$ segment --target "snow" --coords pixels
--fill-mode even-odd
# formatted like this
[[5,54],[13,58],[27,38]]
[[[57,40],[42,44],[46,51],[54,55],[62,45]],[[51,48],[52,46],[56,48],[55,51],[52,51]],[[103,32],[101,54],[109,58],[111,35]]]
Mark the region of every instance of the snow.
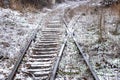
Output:
[[[97,43],[97,42],[99,38],[99,34],[96,33],[100,30],[99,29],[97,23],[99,19],[98,15],[94,14],[90,14],[86,12],[83,12],[87,15],[83,15],[79,14],[82,16],[80,18],[74,27],[76,35],[77,40],[83,47],[84,52],[89,54],[90,58],[93,63],[92,64],[95,69],[95,62],[99,62],[103,65],[100,66],[108,66],[105,68],[103,68],[95,71],[97,72],[99,77],[102,79],[99,80],[105,80],[103,79],[110,80],[120,80],[113,77],[109,75],[111,75],[116,76],[117,74],[113,71],[111,70],[115,68],[109,68],[111,67],[107,65],[109,64],[105,64],[105,63],[101,61],[102,57],[103,56],[99,56],[103,54],[105,59],[112,64],[120,66],[119,60],[119,56],[118,58],[113,57],[118,53],[116,49],[120,47],[116,47],[119,45],[120,35],[114,35],[109,32],[114,30],[113,27],[115,26],[110,24],[115,22],[113,21],[117,21],[116,20],[118,16],[119,15],[114,14],[110,14],[111,16],[107,15],[110,13],[109,10],[106,10],[106,13],[104,14],[106,23],[105,22],[105,27],[103,31],[105,31],[105,33],[102,33],[104,38],[107,38],[107,41],[101,43]],[[94,48],[98,48],[98,51],[96,50],[93,51],[92,49],[96,49]],[[113,53],[113,56],[107,56],[107,54],[111,54],[112,55]],[[105,77],[107,78],[103,78],[104,77],[103,75],[107,76]],[[117,44],[116,45],[116,46],[113,45]],[[96,56],[97,53],[98,56]],[[116,69],[119,70],[119,68]],[[82,11],[79,12],[81,13]],[[109,34],[104,34],[107,33]],[[113,46],[115,47],[112,47]]]
[[[0,59],[0,79],[4,80],[6,76],[7,77],[9,73],[12,69],[16,60],[17,60],[19,55],[20,55],[20,51],[24,46],[27,40],[28,40],[28,36],[32,33],[32,31],[38,27],[43,16],[45,16],[48,12],[52,12],[54,10],[59,11],[62,16],[68,13],[64,13],[69,9],[72,10],[74,10],[78,7],[79,8],[83,8],[79,5],[89,5],[89,7],[91,7],[100,6],[99,2],[101,1],[99,0],[82,0],[80,1],[67,1],[63,3],[54,5],[52,9],[44,8],[41,13],[39,10],[37,13],[28,12],[24,13],[23,13],[9,9],[6,9],[0,8]],[[94,13],[95,11],[89,9],[88,12],[85,6],[84,10],[80,9],[80,11],[75,11],[74,16],[71,18],[67,15],[66,19],[69,23],[69,28],[70,32],[75,32],[77,41],[79,42],[82,47],[83,51],[87,53],[91,60],[91,63],[95,69],[99,68],[94,65],[96,64],[94,63],[99,62],[103,64],[102,66],[107,65],[101,61],[102,58],[100,54],[104,52],[106,55],[104,56],[107,60],[107,61],[112,62],[112,64],[118,65],[120,68],[120,63],[119,54],[117,57],[119,58],[115,58],[110,56],[105,56],[108,55],[109,54],[117,54],[119,49],[120,37],[120,35],[114,35],[110,32],[113,31],[115,28],[115,23],[118,19],[118,15],[113,12],[112,14],[111,12],[108,8],[105,13],[104,16],[106,20],[105,27],[104,37],[107,37],[107,41],[102,44],[98,43],[97,42],[99,38],[98,31],[99,31],[98,27],[98,23],[99,19],[98,18],[98,14]],[[108,67],[109,68],[104,68],[97,70],[96,70],[98,75],[101,80],[104,80],[104,77],[106,77],[106,80],[112,80],[116,78],[110,76],[112,75],[116,76],[118,74],[112,69]],[[67,50],[66,53],[68,52],[69,55],[64,57],[68,59],[68,56],[69,58],[69,60],[67,60],[68,65],[71,61],[70,56],[76,53],[77,52],[73,50],[74,48],[74,46],[70,40],[68,43],[68,45],[70,45]],[[23,80],[32,80],[32,79],[28,77],[26,78],[22,75],[24,74],[18,74],[17,77]],[[63,59],[63,61],[61,64],[62,67],[66,66],[64,64],[66,60],[67,59]],[[83,71],[83,73],[85,69],[84,65],[81,67]],[[97,51],[91,51],[97,48],[99,48],[99,50]],[[26,71],[26,67],[25,69],[23,65],[22,71]],[[41,22],[45,27],[45,21]],[[106,70],[106,73],[103,77],[104,72],[102,71]],[[78,18],[79,18],[78,22],[76,23],[75,23]],[[76,61],[72,61],[74,62],[79,66]],[[90,14],[92,11],[93,11],[93,13],[94,14]],[[104,49],[105,47],[105,51],[102,51]],[[62,80],[62,79],[63,78],[59,79]]]
[[[0,24],[1,28],[0,26],[1,33],[0,31],[1,38],[0,42],[4,42],[4,44],[2,44],[0,45],[2,50],[0,51],[3,51],[5,49],[7,50],[4,52],[0,52],[5,54],[4,55],[8,54],[7,55],[7,57],[13,58],[16,57],[11,55],[19,54],[20,47],[22,42],[24,41],[25,37],[27,37],[31,30],[36,28],[36,26],[38,22],[39,21],[34,22],[37,17],[34,17],[32,14],[26,14],[27,16],[22,16],[22,13],[15,11],[13,11],[9,9],[2,9],[1,12],[1,23],[0,21],[1,25]],[[6,43],[8,46],[5,45],[5,43],[6,41]],[[27,15],[31,15],[29,16]]]
[[[88,53],[88,55],[93,63],[90,64],[92,64],[94,69],[96,69],[95,62],[99,62],[103,65],[100,66],[106,66],[108,67],[97,70],[96,71],[100,79],[101,80],[119,80],[119,78],[120,76],[116,77],[112,77],[115,76],[117,76],[118,73],[119,75],[119,68],[116,69],[118,72],[116,75],[116,72],[112,70],[115,68],[112,68],[107,64],[103,62],[102,61],[103,56],[99,56],[103,54],[105,59],[112,64],[117,65],[119,67],[120,65],[120,59],[118,52],[119,54],[119,50],[117,50],[119,47],[120,39],[120,35],[114,35],[109,31],[114,31],[115,29],[115,25],[111,25],[114,24],[118,19],[118,15],[116,11],[116,13],[108,9],[105,9],[105,13],[103,15],[105,19],[105,25],[101,25],[104,26],[106,26],[105,27],[102,34],[105,39],[107,38],[107,41],[100,43],[98,43],[99,36],[98,32],[99,30],[98,25],[99,19],[99,15],[98,13],[93,11],[94,9],[92,10],[93,7],[99,6],[100,5],[96,5],[100,2],[95,2],[94,5],[88,3],[90,8],[85,12],[86,7],[84,5],[84,10],[81,10],[77,12],[80,13],[76,15],[75,13],[71,19],[67,14],[67,19],[70,19],[68,20],[69,26],[68,26],[70,31],[72,32],[74,31],[76,35],[77,40],[83,48],[83,52]],[[68,51],[67,55],[65,55],[66,58],[62,59],[63,62],[62,61],[61,66],[62,66],[66,65],[64,63],[68,63],[72,60],[68,60],[70,58],[69,53],[73,53],[72,51]],[[68,7],[72,10],[71,11],[74,9],[74,10],[77,9],[70,6]],[[76,22],[77,18],[79,18],[77,23],[75,25],[74,23]],[[117,58],[113,57],[116,55],[117,55]],[[81,8],[82,7],[76,6],[77,7]],[[109,54],[113,56],[111,56],[107,55]],[[98,51],[96,50],[98,47]],[[83,14],[84,12],[84,16]],[[80,15],[80,19],[79,17]],[[67,58],[67,60],[65,59]],[[66,62],[64,62],[65,60]]]
[[[34,13],[30,12],[22,13],[18,11],[15,11],[10,9],[6,9],[0,8],[0,55],[2,59],[1,58],[0,65],[1,63],[0,68],[2,73],[0,73],[1,79],[4,75],[5,78],[5,75],[8,76],[8,74],[11,70],[12,69],[15,62],[21,53],[20,54],[20,50],[24,47],[22,46],[25,46],[26,40],[27,42],[28,37],[32,32],[33,30],[37,28],[39,23],[40,23],[41,20],[44,15],[45,14],[41,12],[37,13]],[[9,61],[9,66],[8,64]],[[2,65],[3,64],[5,65]],[[8,67],[5,67],[6,66]]]

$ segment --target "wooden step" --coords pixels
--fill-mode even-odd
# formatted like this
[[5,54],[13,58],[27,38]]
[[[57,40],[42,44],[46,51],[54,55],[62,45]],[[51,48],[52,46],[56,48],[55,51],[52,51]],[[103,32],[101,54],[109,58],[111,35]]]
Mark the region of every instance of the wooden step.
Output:
[[52,69],[50,68],[45,68],[41,69],[27,69],[28,72],[32,72],[41,71],[50,71]]
[[46,71],[44,72],[34,72],[34,76],[37,77],[49,76],[50,75],[50,71]]
[[51,68],[51,64],[47,64],[45,65],[30,65],[29,69],[42,69],[47,68]]
[[40,44],[36,44],[36,46],[51,46],[56,45],[57,47],[58,43],[52,43],[44,44],[46,43],[42,43]]
[[36,65],[42,65],[51,64],[52,62],[53,61],[44,62],[40,62],[34,61],[36,62],[28,62],[24,64]]
[[52,58],[56,56],[55,54],[49,55],[51,54],[47,55],[32,55],[29,57],[34,58]]
[[37,59],[33,58],[29,58],[29,61],[34,62],[34,61],[41,62],[47,62],[55,59],[53,58],[39,58]]
[[32,50],[36,52],[36,51],[41,52],[46,52],[53,51],[57,51],[59,49],[57,48],[33,48]]
[[39,55],[44,55],[53,54],[57,54],[57,52],[44,52],[46,53],[39,52],[35,52],[32,54]]

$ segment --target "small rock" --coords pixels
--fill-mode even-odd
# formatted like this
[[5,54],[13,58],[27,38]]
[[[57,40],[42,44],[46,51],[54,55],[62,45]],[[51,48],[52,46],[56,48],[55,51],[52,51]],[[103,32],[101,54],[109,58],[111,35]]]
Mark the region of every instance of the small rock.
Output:
[[18,32],[17,34],[22,36],[23,35],[26,33],[23,31]]

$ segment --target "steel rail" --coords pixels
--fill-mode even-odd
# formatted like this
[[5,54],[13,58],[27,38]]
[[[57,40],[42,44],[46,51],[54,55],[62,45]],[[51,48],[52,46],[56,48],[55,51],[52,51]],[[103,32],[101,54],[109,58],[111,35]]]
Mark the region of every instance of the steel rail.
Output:
[[[76,34],[73,32],[74,33],[70,32],[69,28],[68,30],[68,26],[65,20],[63,18],[63,23],[65,24],[65,28],[67,32],[67,34],[68,36],[68,31],[70,33],[74,41],[74,42],[78,49],[80,53],[80,55],[82,55],[85,61],[85,62],[89,68],[95,80],[100,80],[92,67],[89,61],[86,56],[88,54],[83,53],[82,49],[81,49],[79,44],[74,36]],[[67,40],[67,36],[66,37],[65,41],[64,39],[64,43],[61,48],[61,49],[57,58],[56,64],[54,66],[53,70],[51,74],[50,80],[55,80],[56,75],[57,71],[61,58],[63,54],[63,50],[64,51]],[[78,17],[78,19],[79,19],[79,18]]]
[[86,53],[83,53],[83,52],[79,44],[75,38],[74,36],[73,39],[80,53],[78,54],[81,54],[83,57],[85,61],[91,72],[94,77],[95,80],[100,80],[97,75],[93,68],[92,67],[92,66],[89,61],[89,59]]
[[13,80],[19,67],[19,66],[21,63],[28,49],[31,44],[31,43],[34,39],[36,35],[36,30],[35,33],[34,32],[30,39],[25,46],[25,48],[19,52],[21,53],[21,54],[19,58],[18,57],[18,62],[17,60],[14,66],[12,71],[8,77],[8,79],[6,80]]
[[63,52],[65,48],[67,42],[67,38],[65,38],[64,43],[63,43],[58,56],[57,55],[57,59],[55,63],[54,68],[51,74],[50,80],[55,80],[56,75],[59,64],[63,54]]
[[36,38],[37,32],[39,31],[38,27],[39,29],[39,25],[41,25],[41,23],[42,19],[35,30],[33,30],[33,32],[29,40],[26,44],[25,47],[20,50],[20,53],[22,54],[20,54],[18,59],[15,64],[11,73],[8,75],[7,80],[14,80],[14,78],[19,67],[26,53],[30,46],[32,41]]
[[89,58],[87,58],[87,54],[83,52],[80,46],[75,37],[76,34],[74,32],[72,33],[70,31],[68,28],[68,26],[65,20],[63,18],[63,23],[64,23],[66,28],[69,33],[73,34],[71,35],[80,53],[78,54],[81,54],[83,57],[85,61],[91,72],[95,80],[100,80],[97,75],[93,68],[92,67],[90,63]]

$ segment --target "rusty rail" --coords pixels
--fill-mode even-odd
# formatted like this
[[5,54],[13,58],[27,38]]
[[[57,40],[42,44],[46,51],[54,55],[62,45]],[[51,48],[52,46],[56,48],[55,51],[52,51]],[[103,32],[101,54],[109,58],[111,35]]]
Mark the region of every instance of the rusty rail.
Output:
[[14,78],[19,67],[26,53],[30,46],[32,41],[36,38],[36,35],[39,30],[39,25],[41,25],[41,21],[43,20],[41,20],[36,29],[34,29],[29,39],[25,45],[25,47],[20,50],[20,53],[22,54],[20,54],[18,59],[15,64],[12,71],[7,78],[7,80],[14,80]]
[[57,70],[61,59],[63,54],[63,52],[65,48],[65,46],[67,42],[67,37],[64,41],[64,42],[61,48],[58,56],[57,55],[57,59],[55,63],[54,68],[51,75],[50,80],[55,80]]
[[[66,28],[68,32],[72,34],[73,35],[71,35],[74,41],[74,42],[76,45],[80,53],[80,56],[81,54],[84,59],[86,63],[89,68],[89,69],[91,72],[95,80],[100,80],[97,75],[93,68],[92,69],[92,65],[90,63],[89,58],[87,58],[87,54],[83,52],[80,46],[75,37],[76,34],[74,32],[72,33],[69,31],[68,26],[65,20],[63,18],[63,23],[64,23]],[[79,19],[79,18],[78,17],[78,19]]]
[[37,31],[36,29],[35,32],[33,34],[30,39],[25,46],[25,48],[21,50],[20,51],[21,54],[18,60],[18,62],[17,60],[14,66],[12,71],[8,77],[7,80],[13,80],[19,67],[19,66],[21,63],[24,57],[24,56],[29,48],[29,47],[31,44],[31,43],[34,39],[36,35]]

